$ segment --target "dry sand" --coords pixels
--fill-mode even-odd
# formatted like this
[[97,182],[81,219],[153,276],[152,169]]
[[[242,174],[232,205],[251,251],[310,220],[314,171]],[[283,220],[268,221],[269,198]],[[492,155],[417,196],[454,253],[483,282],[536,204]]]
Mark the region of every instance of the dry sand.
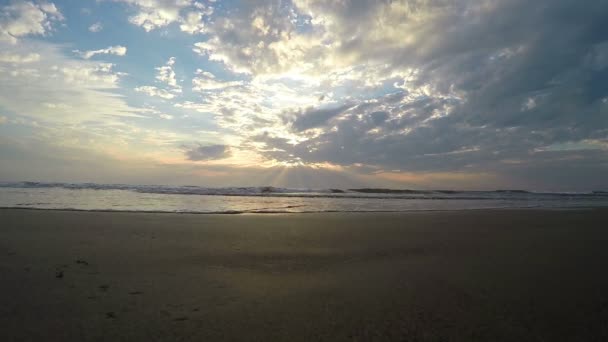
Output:
[[0,341],[317,341],[608,341],[608,209],[549,211],[523,210],[364,214],[213,215],[0,210]]

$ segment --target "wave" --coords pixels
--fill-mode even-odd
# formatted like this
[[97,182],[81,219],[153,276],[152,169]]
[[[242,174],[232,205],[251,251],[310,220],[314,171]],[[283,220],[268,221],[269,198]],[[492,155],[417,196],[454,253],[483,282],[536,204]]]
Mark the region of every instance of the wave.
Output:
[[0,187],[7,188],[58,188],[72,190],[120,190],[151,194],[188,195],[227,196],[248,196],[338,198],[391,199],[465,200],[487,200],[506,199],[515,200],[519,199],[526,200],[532,200],[536,199],[549,200],[553,199],[560,200],[571,198],[608,198],[608,191],[597,191],[573,193],[565,192],[536,192],[524,190],[461,191],[457,190],[427,190],[378,188],[326,189],[286,188],[269,186],[251,187],[232,187],[212,188],[188,185],[182,186],[111,184],[85,183],[41,182],[23,181],[25,182],[0,182]]
[[496,206],[477,208],[440,209],[420,208],[413,208],[397,210],[368,209],[360,210],[347,210],[329,209],[307,210],[298,211],[275,209],[224,210],[216,211],[180,210],[152,210],[140,209],[136,210],[126,209],[108,209],[104,208],[98,209],[88,209],[69,207],[51,207],[47,208],[35,207],[11,206],[0,206],[0,210],[19,210],[52,211],[85,212],[116,213],[131,213],[154,214],[185,214],[208,215],[230,215],[253,214],[313,214],[336,213],[393,213],[430,212],[472,211],[480,210],[582,210],[591,209],[591,207],[584,206],[576,207],[545,207],[529,205],[530,206]]

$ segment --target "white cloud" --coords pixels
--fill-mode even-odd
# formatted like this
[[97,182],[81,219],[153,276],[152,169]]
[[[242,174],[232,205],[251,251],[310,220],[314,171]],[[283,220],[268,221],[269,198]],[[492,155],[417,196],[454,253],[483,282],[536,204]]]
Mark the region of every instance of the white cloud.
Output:
[[[27,56],[35,53],[44,57],[39,59],[34,58],[28,63],[13,64],[17,58],[9,57],[0,62],[0,108],[11,116],[6,123],[14,123],[28,127],[15,139],[19,146],[26,146],[29,153],[40,150],[40,145],[62,154],[57,163],[72,162],[76,167],[102,156],[123,163],[131,163],[135,159],[150,162],[165,162],[171,158],[183,160],[182,152],[176,149],[181,142],[197,139],[191,135],[169,131],[161,127],[150,129],[138,125],[142,118],[148,117],[156,122],[169,120],[173,113],[151,112],[146,108],[132,107],[121,94],[120,83],[123,74],[114,71],[114,65],[64,55],[64,46],[38,41],[23,39],[18,45],[0,41],[0,50],[4,56]],[[47,155],[49,159],[58,155]]]
[[532,97],[530,97],[526,99],[524,103],[522,103],[521,110],[522,111],[528,111],[534,109],[537,105],[537,103],[536,98]]
[[181,20],[180,29],[181,31],[186,32],[190,34],[201,33],[205,33],[205,25],[203,19],[203,14],[199,12],[190,12]]
[[129,22],[133,24],[141,27],[148,32],[158,28],[164,27],[173,23],[180,23],[180,30],[191,34],[204,32],[205,23],[203,19],[213,13],[213,8],[197,1],[189,0],[113,0],[115,1],[125,3],[130,5],[137,9],[137,13],[129,17]]
[[[112,64],[67,58],[62,52],[61,47],[49,43],[28,41],[23,40],[20,44],[0,43],[0,48],[5,56],[18,56],[23,61],[23,56],[30,56],[28,63],[14,64],[14,57],[4,58],[0,62],[0,107],[23,116],[35,118],[45,122],[57,122],[73,124],[90,120],[103,122],[114,121],[119,117],[136,116],[139,109],[128,106],[123,98],[115,94],[122,74],[114,71]],[[45,56],[37,59],[36,55]]]
[[41,56],[37,53],[18,54],[10,53],[0,53],[0,63],[6,63],[23,64],[37,62],[40,60]]
[[103,28],[103,24],[102,26],[101,22],[97,22],[89,26],[88,30],[91,32],[95,33],[100,32]]
[[246,73],[254,75],[289,71],[304,68],[311,68],[315,57],[319,57],[318,44],[318,37],[314,37],[309,34],[299,34],[293,20],[293,15],[277,2],[265,3],[261,6],[259,2],[252,1],[244,4],[226,17],[215,18],[205,29],[209,39],[195,44],[194,51],[212,60],[224,63],[229,70],[240,73]]
[[144,93],[150,96],[155,97],[159,97],[165,99],[173,99],[176,95],[164,89],[161,89],[154,86],[139,86],[141,87],[136,87],[134,90],[138,92]]
[[172,88],[171,91],[177,92],[181,92],[181,87],[177,83],[176,75],[174,69],[173,71],[173,66],[176,61],[175,57],[171,57],[164,66],[159,67],[155,68],[157,71],[156,80],[161,81],[159,82],[165,83]]
[[111,46],[105,49],[93,50],[81,52],[77,50],[73,51],[75,52],[85,59],[89,59],[96,55],[101,54],[109,54],[119,56],[125,56],[127,52],[127,48],[123,46],[118,45],[116,46]]
[[15,1],[10,4],[0,8],[0,41],[7,41],[14,44],[21,37],[29,35],[44,35],[52,30],[52,25],[56,22],[64,19],[60,12],[53,3],[42,2],[36,3],[29,1]]
[[200,92],[202,91],[217,90],[224,89],[230,87],[240,86],[244,84],[243,81],[223,81],[217,80],[213,74],[199,69],[196,72],[196,76],[192,80],[192,90]]
[[139,13],[128,18],[132,24],[143,27],[145,31],[150,31],[157,28],[165,26],[179,19],[179,13],[180,9],[190,4],[189,1],[172,1],[152,0],[148,1],[132,0],[125,0],[123,1],[139,7]]
[[172,99],[176,97],[176,94],[180,94],[182,90],[181,86],[177,83],[176,74],[173,68],[176,61],[175,57],[171,57],[166,63],[165,65],[154,68],[157,72],[155,78],[157,83],[164,83],[165,88],[147,85],[145,86],[136,87],[135,91],[143,93],[153,97],[159,97],[165,99]]

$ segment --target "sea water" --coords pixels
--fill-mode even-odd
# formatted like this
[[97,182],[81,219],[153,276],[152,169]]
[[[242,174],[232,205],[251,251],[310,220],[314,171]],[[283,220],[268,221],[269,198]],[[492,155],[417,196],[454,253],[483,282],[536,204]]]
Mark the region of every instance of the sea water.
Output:
[[19,182],[15,183],[0,183],[0,207],[7,208],[62,209],[97,211],[127,211],[196,213],[277,213],[320,212],[390,212],[432,210],[454,210],[504,208],[587,208],[608,206],[608,192],[568,193],[547,193],[512,190],[482,191],[471,191],[363,189],[295,189],[272,187],[244,187],[212,188],[193,186],[160,186],[112,184]]

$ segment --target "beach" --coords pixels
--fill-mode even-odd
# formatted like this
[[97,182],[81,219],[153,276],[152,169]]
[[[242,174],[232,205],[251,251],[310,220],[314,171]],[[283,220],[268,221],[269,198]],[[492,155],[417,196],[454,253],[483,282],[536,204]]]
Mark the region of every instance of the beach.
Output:
[[0,341],[457,341],[608,341],[608,209],[546,210],[478,210],[389,213],[347,213],[222,215],[4,209],[0,211]]

